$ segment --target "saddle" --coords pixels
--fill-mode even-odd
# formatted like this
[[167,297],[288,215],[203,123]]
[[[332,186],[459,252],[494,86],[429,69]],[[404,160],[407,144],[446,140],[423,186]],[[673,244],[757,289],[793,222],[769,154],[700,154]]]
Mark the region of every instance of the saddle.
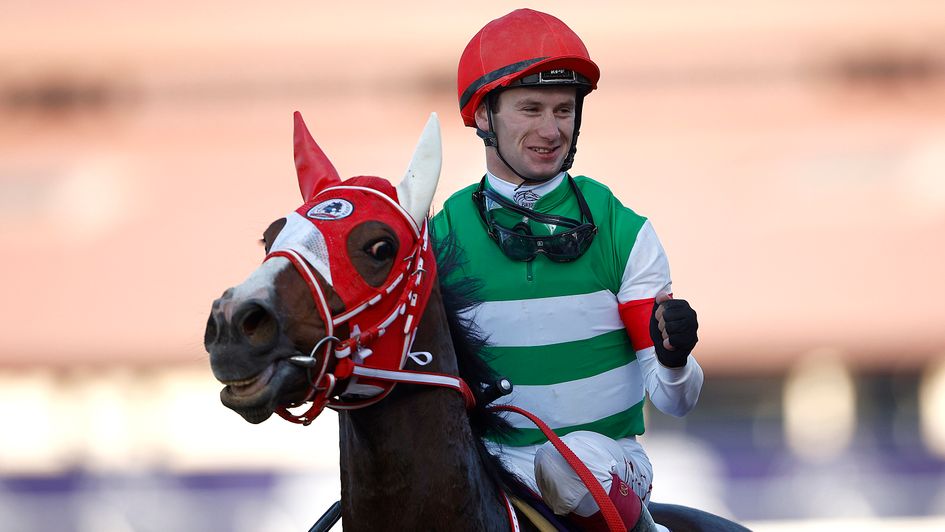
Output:
[[[520,519],[527,519],[541,532],[580,532],[585,529],[580,523],[574,522],[562,516],[557,515],[544,503],[540,497],[523,485],[516,483],[514,487],[506,486],[509,491],[509,498],[517,511]],[[641,518],[630,532],[640,532],[660,530],[645,505],[642,510]]]
[[504,479],[506,491],[520,518],[525,518],[533,524],[540,532],[580,532],[580,529],[563,517],[556,515],[550,507],[546,505],[540,497],[519,481],[515,477]]

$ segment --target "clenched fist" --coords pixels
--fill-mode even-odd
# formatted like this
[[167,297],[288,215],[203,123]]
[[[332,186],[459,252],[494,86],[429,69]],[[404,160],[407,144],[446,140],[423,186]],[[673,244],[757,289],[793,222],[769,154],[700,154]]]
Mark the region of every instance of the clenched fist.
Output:
[[698,326],[697,315],[686,300],[672,299],[666,294],[660,294],[656,297],[650,321],[650,333],[659,362],[665,366],[675,368],[686,365],[688,357],[698,341],[697,332]]

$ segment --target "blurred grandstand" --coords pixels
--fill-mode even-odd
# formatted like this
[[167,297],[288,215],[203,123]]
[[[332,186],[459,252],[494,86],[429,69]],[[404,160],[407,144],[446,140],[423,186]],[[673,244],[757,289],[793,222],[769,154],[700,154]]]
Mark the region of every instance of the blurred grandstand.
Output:
[[[291,112],[299,109],[342,175],[401,175],[427,113],[437,111],[443,123],[445,161],[437,204],[483,172],[480,144],[457,118],[454,83],[456,59],[473,31],[511,8],[505,2],[489,1],[459,7],[431,1],[342,3],[282,2],[127,3],[93,0],[74,5],[42,0],[5,4],[0,24],[0,246],[3,259],[0,358],[0,531],[303,531],[339,496],[334,415],[303,429],[275,419],[252,427],[220,405],[201,341],[210,301],[250,272],[263,257],[255,242],[269,222],[298,205],[291,151]],[[677,0],[665,2],[525,2],[562,18],[582,35],[603,72],[599,90],[589,97],[575,170],[607,182],[624,202],[653,220],[670,255],[676,293],[694,303],[702,323],[697,354],[707,373],[699,408],[683,421],[651,414],[645,440],[656,470],[654,500],[692,505],[742,520],[757,530],[855,530],[876,526],[915,531],[945,529],[945,101],[945,10],[937,0],[837,0],[829,3]]]

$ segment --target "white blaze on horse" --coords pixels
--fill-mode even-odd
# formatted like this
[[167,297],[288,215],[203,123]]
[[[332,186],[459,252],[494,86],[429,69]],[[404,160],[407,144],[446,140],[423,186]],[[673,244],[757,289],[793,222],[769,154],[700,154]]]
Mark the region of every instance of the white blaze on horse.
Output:
[[[532,529],[533,523],[519,520],[504,489],[516,483],[485,450],[481,436],[502,427],[502,418],[484,408],[494,394],[488,390],[498,379],[477,355],[483,341],[458,316],[473,303],[464,290],[441,289],[426,220],[439,176],[441,157],[439,125],[434,114],[426,124],[406,174],[396,187],[380,177],[360,176],[343,180],[309,133],[298,112],[295,116],[295,161],[303,204],[263,232],[267,258],[245,282],[227,290],[213,303],[204,340],[214,375],[224,385],[220,400],[251,423],[261,423],[275,413],[292,422],[308,424],[326,407],[339,410],[341,459],[342,517],[346,530],[500,530]],[[676,529],[744,530],[710,514],[680,507],[650,504],[655,519],[671,522]],[[289,408],[305,408],[300,414]]]

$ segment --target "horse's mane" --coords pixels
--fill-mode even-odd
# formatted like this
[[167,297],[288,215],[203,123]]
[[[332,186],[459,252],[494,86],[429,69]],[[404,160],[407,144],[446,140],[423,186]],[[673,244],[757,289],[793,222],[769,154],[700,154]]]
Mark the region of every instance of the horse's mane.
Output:
[[482,302],[477,296],[482,283],[478,278],[452,275],[465,263],[465,254],[450,234],[445,238],[435,242],[437,257],[437,266],[443,305],[447,315],[451,337],[456,354],[460,375],[473,390],[477,400],[476,408],[470,412],[471,422],[481,437],[496,431],[502,432],[509,427],[499,415],[487,411],[481,402],[480,391],[484,385],[492,385],[500,377],[487,363],[484,348],[488,343],[488,339],[480,329],[467,317],[469,312]]
[[465,253],[452,234],[444,235],[433,235],[442,300],[446,312],[460,375],[473,390],[477,398],[477,405],[469,414],[470,424],[476,438],[477,448],[488,475],[496,481],[507,486],[519,484],[518,480],[503,468],[499,460],[487,451],[482,441],[485,436],[504,436],[512,429],[509,423],[499,414],[488,411],[480,396],[483,385],[493,385],[500,377],[487,363],[487,355],[483,348],[489,343],[484,334],[465,314],[483,301],[477,295],[482,283],[479,279],[455,274],[466,261]]

